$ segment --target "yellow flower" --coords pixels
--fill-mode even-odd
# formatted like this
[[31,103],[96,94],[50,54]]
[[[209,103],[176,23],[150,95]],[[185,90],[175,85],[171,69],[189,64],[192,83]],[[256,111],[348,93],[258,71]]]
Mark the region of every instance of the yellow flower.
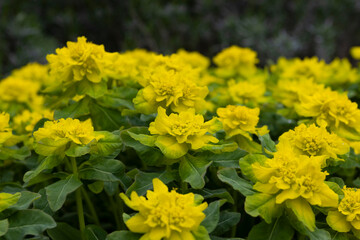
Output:
[[69,147],[68,143],[73,143],[77,145],[86,145],[93,141],[97,141],[104,136],[97,134],[94,130],[90,119],[83,122],[81,122],[77,119],[66,118],[54,121],[49,121],[45,122],[44,127],[39,129],[33,133],[35,140],[40,146],[34,150],[38,150],[38,153],[46,156],[53,154],[57,154],[65,151]]
[[286,146],[290,144],[295,153],[299,155],[314,156],[326,156],[326,159],[332,157],[330,158],[338,159],[337,155],[346,154],[349,150],[349,145],[345,142],[339,137],[335,134],[331,134],[324,128],[318,127],[313,124],[307,127],[304,123],[292,130],[286,132],[279,137],[279,142],[276,148],[280,151]]
[[238,104],[242,104],[251,106],[255,106],[259,103],[264,102],[265,100],[264,93],[265,95],[266,87],[265,82],[261,81],[241,81],[235,82],[235,80],[230,80],[228,83],[228,94],[229,94],[231,98],[233,103]]
[[203,71],[205,70],[209,67],[210,63],[210,60],[206,57],[197,52],[190,52],[186,51],[183,49],[179,49],[176,54],[172,54],[174,55],[181,59],[188,64],[192,66],[191,67],[195,69],[200,69],[198,70]]
[[337,86],[346,84],[351,83],[355,83],[359,78],[356,69],[352,68],[351,64],[348,59],[341,59],[335,58],[329,65],[330,76],[328,78],[320,79],[319,81],[325,83],[323,84],[331,85],[335,85]]
[[252,141],[251,134],[258,134],[263,135],[268,132],[266,125],[260,128],[255,127],[258,125],[260,109],[258,108],[253,109],[243,106],[239,106],[229,105],[225,108],[217,108],[217,114],[219,117],[220,122],[222,122],[225,131],[228,138],[232,137],[236,135],[242,135]]
[[323,207],[336,207],[338,203],[338,195],[330,189],[330,187],[324,182],[327,172],[321,172],[321,157],[310,157],[303,155],[297,155],[290,149],[283,149],[274,154],[274,158],[268,159],[261,165],[258,161],[252,165],[254,176],[258,179],[253,188],[261,193],[247,197],[245,204],[245,210],[248,204],[260,194],[265,194],[274,196],[276,205],[284,204],[294,212],[298,219],[304,223],[313,232],[315,228],[315,216],[310,205],[315,205]]
[[353,58],[357,60],[360,60],[360,46],[355,46],[350,49],[350,53]]
[[170,108],[173,112],[179,112],[184,111],[189,108],[195,108],[198,113],[205,108],[206,103],[204,99],[209,92],[207,86],[197,86],[195,78],[196,74],[190,71],[184,71],[172,69],[168,69],[168,66],[159,66],[153,72],[149,74],[147,80],[141,83],[145,87],[139,91],[136,98],[133,101],[137,109],[141,112],[147,114],[155,113],[158,107]]
[[329,75],[328,67],[324,61],[323,60],[319,61],[320,60],[316,57],[311,57],[313,58],[306,58],[302,60],[297,58],[292,61],[288,61],[288,66],[284,68],[280,75],[280,78],[294,79],[305,78],[311,78],[316,81],[320,81],[323,79],[327,78]]
[[140,196],[134,191],[131,194],[131,200],[124,194],[120,192],[120,197],[124,200],[125,204],[134,210],[138,211],[138,213],[125,222],[130,231],[145,234],[139,239],[144,240],[179,240],[181,239],[192,240],[196,239],[193,233],[199,229],[200,224],[204,219],[206,215],[202,212],[208,207],[206,202],[200,204],[195,201],[195,195],[192,193],[184,194],[180,194],[173,190],[169,192],[167,186],[158,179],[156,177],[153,181],[154,191],[149,190],[146,197]]
[[78,37],[76,42],[67,42],[67,47],[60,48],[56,49],[56,54],[51,54],[46,57],[49,63],[50,70],[50,74],[56,77],[57,81],[67,84],[74,82],[85,80],[95,83],[101,82],[104,74],[104,60],[107,56],[103,45],[98,45],[91,43],[87,42],[86,37]]
[[40,89],[40,84],[36,82],[16,77],[10,76],[0,81],[0,101],[2,101],[9,104],[14,103],[18,103],[26,105],[30,109],[37,109],[43,105],[43,98],[37,93]]
[[0,113],[0,144],[2,144],[12,137],[12,130],[9,125],[10,115],[7,113]]
[[311,95],[315,93],[324,89],[325,88],[323,85],[315,83],[311,78],[288,79],[284,78],[280,78],[275,87],[272,91],[274,98],[289,108],[293,107],[300,102],[300,95]]
[[216,125],[216,119],[213,119],[205,123],[202,115],[196,115],[194,109],[189,109],[178,114],[171,113],[168,117],[164,108],[159,107],[157,116],[154,122],[150,123],[149,129],[150,133],[157,136],[155,144],[163,153],[167,157],[171,159],[179,158],[186,154],[189,149],[198,150],[210,142],[215,143],[219,140],[207,133],[214,133],[219,129]]
[[330,227],[335,230],[339,232],[347,232],[352,231],[358,239],[360,236],[360,189],[352,188],[347,188],[345,185],[343,189],[344,194],[344,198],[340,202],[336,210],[329,211],[326,220]]
[[22,194],[18,192],[18,193],[13,194],[7,193],[0,193],[0,212],[1,212],[6,209],[17,203],[21,195]]
[[13,119],[13,127],[15,131],[19,134],[26,133],[31,133],[34,129],[35,126],[37,122],[43,118],[46,118],[50,120],[53,120],[53,112],[49,110],[45,109],[43,110],[39,110],[35,112],[30,112],[29,110],[25,110],[20,114],[16,115]]
[[244,75],[253,74],[256,70],[255,66],[259,61],[257,57],[257,53],[249,48],[243,48],[236,46],[232,46],[224,49],[213,58],[214,63],[218,66],[220,71],[218,71],[221,75],[226,74],[232,75],[238,73]]
[[51,83],[51,79],[49,76],[49,69],[48,65],[44,65],[34,62],[35,63],[30,63],[18,69],[16,69],[10,74],[14,77],[23,79],[28,80],[39,83],[43,85],[48,85]]

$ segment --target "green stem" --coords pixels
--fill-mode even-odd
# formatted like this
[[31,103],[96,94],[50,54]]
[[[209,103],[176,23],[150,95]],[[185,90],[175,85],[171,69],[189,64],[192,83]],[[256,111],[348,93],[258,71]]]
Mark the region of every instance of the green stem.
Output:
[[117,207],[114,200],[112,196],[108,196],[109,198],[110,203],[111,205],[112,211],[114,216],[117,229],[117,230],[121,230],[122,229],[121,224],[121,223],[120,219],[118,215]]
[[122,215],[123,216],[124,211],[123,207],[124,208],[123,202],[119,195],[119,191],[117,189],[115,196],[116,204],[117,202],[118,211],[120,218],[120,226],[122,230],[126,229],[125,224],[123,220],[123,219]]
[[96,225],[100,226],[100,222],[94,206],[91,201],[86,191],[83,187],[81,187],[82,193],[84,197],[84,199],[89,209],[93,219]]
[[188,192],[188,183],[186,182],[181,182],[181,188],[182,194],[184,194]]
[[[75,193],[76,195],[76,199],[77,209],[79,221],[79,226],[81,234],[81,238],[82,240],[86,240],[85,231],[85,223],[84,214],[83,205],[82,201],[81,188],[78,188]],[[72,168],[74,175],[77,175],[78,173],[76,160],[74,157],[70,157],[71,161]]]

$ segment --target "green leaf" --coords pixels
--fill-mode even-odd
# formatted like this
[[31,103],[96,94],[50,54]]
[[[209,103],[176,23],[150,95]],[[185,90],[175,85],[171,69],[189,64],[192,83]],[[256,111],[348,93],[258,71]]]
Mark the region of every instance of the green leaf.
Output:
[[119,131],[110,132],[104,131],[99,131],[98,134],[100,134],[104,136],[104,137],[98,140],[97,143],[91,146],[91,154],[96,154],[102,156],[107,156],[112,154],[118,151],[120,151],[122,144],[122,142]]
[[208,233],[205,227],[200,225],[197,230],[193,231],[192,232],[193,236],[194,234],[195,240],[210,240],[209,234]]
[[335,182],[325,181],[325,182],[330,188],[332,190],[337,194],[341,196],[341,195],[345,195],[344,194],[342,190],[339,185]]
[[309,237],[310,239],[311,240],[327,240],[331,239],[331,237],[330,233],[323,229],[314,228],[316,229],[313,232],[311,231],[300,221],[298,219],[292,210],[288,209],[287,214],[289,221],[293,228],[302,234],[303,234]]
[[257,179],[253,172],[252,167],[251,165],[255,163],[255,162],[259,162],[260,164],[264,164],[268,158],[262,154],[249,154],[244,157],[240,159],[239,163],[242,174],[252,181],[252,182],[256,182],[257,180]]
[[213,166],[220,167],[228,167],[239,168],[239,159],[243,157],[247,154],[247,152],[241,149],[237,148],[237,149],[231,152],[226,152],[218,154],[215,154],[211,152],[207,152],[201,153],[195,156],[200,156],[207,159],[209,161],[213,161]]
[[106,231],[101,228],[101,227],[94,225],[87,225],[85,231],[85,235],[86,233],[87,240],[105,240],[107,235]]
[[24,146],[20,148],[17,148],[16,146],[14,147],[9,148],[7,147],[0,147],[0,159],[5,160],[14,159],[18,160],[23,161],[28,157],[31,155],[31,151],[27,148],[29,147]]
[[93,183],[87,185],[90,190],[94,193],[97,194],[101,192],[102,192],[102,191],[104,188],[104,182],[102,181],[97,181]]
[[50,228],[55,228],[56,224],[52,217],[45,213],[40,210],[34,209],[30,209],[26,210],[21,210],[12,215],[8,218],[9,224],[8,232],[5,234],[5,238],[10,240],[14,240],[23,239],[24,236],[29,235],[33,235],[38,236],[42,234],[42,232]]
[[93,180],[102,181],[119,182],[122,180],[118,177],[125,175],[125,167],[123,163],[121,161],[113,159],[102,159],[102,161],[92,165],[93,166],[87,166],[79,170],[79,179]]
[[64,157],[55,155],[56,156],[49,156],[43,159],[39,166],[34,170],[30,171],[29,171],[25,174],[23,179],[25,183],[29,182],[30,180],[34,178],[42,172],[42,171],[52,169],[57,166],[61,164],[63,160],[63,158]]
[[27,209],[30,205],[32,203],[36,200],[40,198],[41,196],[40,194],[27,191],[22,191],[19,199],[16,204],[10,207],[9,209],[18,210],[20,210]]
[[13,194],[0,193],[0,212],[1,212],[6,209],[7,209],[12,206],[16,204],[21,196],[21,194],[22,193],[18,192]]
[[129,133],[142,134],[149,134],[148,129],[144,127],[134,127],[120,133],[121,138],[126,146],[133,148],[137,153],[140,159],[144,161],[148,166],[156,166],[164,164],[171,164],[171,160],[169,161],[165,158],[163,154],[159,149],[152,147],[147,146],[142,144],[138,141],[131,137]]
[[47,232],[49,236],[50,236],[52,240],[77,240],[81,239],[80,232],[78,229],[74,228],[66,223],[60,222],[58,222],[56,227],[51,229],[48,229]]
[[234,152],[238,148],[238,144],[236,142],[230,141],[232,142],[220,142],[216,144],[207,144],[200,149],[204,151],[209,151],[216,154],[220,154],[230,152]]
[[66,179],[62,180],[59,181],[50,185],[45,188],[47,197],[49,204],[50,208],[55,212],[61,208],[65,202],[67,195],[73,192],[77,189],[82,185],[82,183],[78,178],[76,175],[69,175]]
[[129,128],[131,125],[128,117],[124,116],[122,116],[121,112],[117,110],[104,107],[94,103],[93,105],[92,103],[90,110],[94,128],[99,131],[99,130],[103,130],[112,131],[118,130],[122,127]]
[[153,186],[152,181],[154,178],[158,178],[165,184],[166,184],[174,180],[174,178],[170,171],[165,171],[161,173],[151,172],[153,173],[147,173],[139,171],[139,172],[135,177],[135,182],[127,189],[126,194],[129,195],[132,191],[136,191],[138,195],[144,195],[147,191],[148,190],[153,189]]
[[92,99],[88,97],[84,97],[84,98],[77,102],[73,102],[69,105],[63,109],[59,110],[55,110],[54,115],[54,119],[57,120],[63,118],[77,118],[90,114],[89,103],[90,105],[91,100]]
[[104,96],[96,100],[102,105],[114,108],[123,108],[132,109],[133,111],[134,107],[132,101],[133,98],[136,97],[138,90],[134,88],[126,87],[117,87],[108,91]]
[[255,192],[252,188],[252,184],[244,179],[239,177],[235,169],[231,168],[223,168],[218,171],[217,175],[218,177],[221,181],[226,183],[233,187],[235,190],[239,191],[242,195],[247,196],[254,194]]
[[192,188],[198,189],[203,188],[205,184],[204,177],[208,167],[212,164],[212,162],[207,160],[208,159],[201,158],[197,158],[188,154],[180,161],[179,172],[182,181],[187,182],[192,186]]
[[252,228],[249,234],[248,239],[249,240],[289,240],[293,239],[294,231],[290,224],[289,223],[287,218],[283,216],[284,217],[277,218],[273,223],[269,224],[263,221],[253,227]]
[[133,133],[130,131],[128,131],[128,134],[134,139],[138,141],[142,144],[150,147],[154,147],[155,146],[155,142],[157,138],[157,136],[150,135],[144,134],[137,134]]
[[276,199],[276,195],[271,195],[263,193],[257,193],[253,195],[251,195],[246,197],[245,204],[245,211],[250,215],[254,217],[256,217],[260,215],[267,223],[271,223],[273,219],[278,217],[282,215],[283,209],[282,205],[280,205],[276,204],[275,199]]
[[241,214],[237,212],[233,212],[223,211],[224,212],[220,212],[220,216],[219,221],[215,229],[212,233],[216,235],[221,235],[225,233],[230,230],[233,226],[237,225],[240,220]]
[[142,235],[143,234],[138,234],[128,231],[123,230],[121,231],[116,231],[111,233],[107,236],[106,240],[123,240],[121,239],[128,240],[139,240]]
[[94,83],[87,80],[81,80],[76,86],[78,96],[79,95],[83,95],[85,94],[91,97],[91,98],[95,98],[95,99],[103,96],[107,91],[107,83],[104,81],[99,82],[101,83]]
[[71,157],[79,157],[85,155],[90,152],[90,146],[86,145],[87,146],[81,146],[72,143],[70,147],[65,151],[65,155]]
[[267,134],[260,136],[260,135],[258,136],[261,143],[261,144],[263,151],[264,154],[269,157],[273,157],[271,155],[267,153],[267,151],[272,152],[276,152],[276,145],[274,141],[271,138],[268,132]]
[[5,235],[7,233],[9,225],[8,220],[9,219],[2,219],[4,220],[0,220],[0,237]]
[[219,198],[227,200],[230,203],[234,204],[234,200],[233,199],[229,192],[225,189],[213,189],[215,190],[209,189],[204,188],[202,189],[195,189],[191,191],[193,192],[200,195],[204,197],[204,199],[213,198]]
[[220,202],[219,200],[209,204],[209,205],[204,211],[204,212],[206,216],[201,225],[205,227],[208,233],[211,233],[216,227],[219,221],[220,213]]

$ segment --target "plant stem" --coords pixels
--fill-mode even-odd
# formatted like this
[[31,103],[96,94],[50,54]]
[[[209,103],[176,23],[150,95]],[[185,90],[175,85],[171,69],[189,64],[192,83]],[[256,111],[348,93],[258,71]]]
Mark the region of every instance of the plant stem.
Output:
[[122,230],[126,229],[125,226],[125,224],[123,220],[123,216],[122,218],[124,212],[123,207],[124,207],[123,205],[123,201],[120,197],[119,195],[119,191],[117,189],[115,196],[116,204],[117,202],[118,211],[120,218],[119,217],[120,221],[120,226]]
[[184,194],[188,192],[188,186],[187,182],[181,182],[181,188],[182,194]]
[[112,210],[115,220],[117,228],[117,230],[121,230],[122,229],[121,224],[120,218],[119,218],[118,214],[117,207],[114,200],[112,196],[108,196],[109,198],[109,199],[111,206]]
[[[238,194],[236,190],[234,190],[233,193],[234,204],[233,205],[233,211],[236,212],[237,212],[238,208],[237,210],[238,196]],[[237,223],[236,225],[232,227],[231,232],[231,237],[235,237],[236,235],[237,227]]]
[[[75,193],[76,195],[76,199],[77,209],[79,221],[79,226],[81,234],[81,238],[82,240],[86,240],[85,231],[85,223],[83,207],[81,191],[81,188],[78,188]],[[70,157],[71,161],[72,168],[74,175],[76,175],[78,174],[77,167],[76,159],[74,157]]]
[[82,193],[84,197],[85,202],[86,202],[91,214],[96,225],[100,226],[100,222],[94,206],[91,201],[86,191],[83,187],[81,187]]

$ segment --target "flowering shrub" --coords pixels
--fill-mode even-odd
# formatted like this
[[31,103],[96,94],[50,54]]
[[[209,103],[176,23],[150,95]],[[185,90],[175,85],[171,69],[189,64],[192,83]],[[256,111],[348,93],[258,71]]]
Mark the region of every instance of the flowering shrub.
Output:
[[[258,67],[257,53],[250,49],[234,46],[224,49],[212,61],[199,53],[182,50],[167,56],[139,49],[122,53],[108,53],[103,46],[88,42],[84,36],[47,56],[48,65],[31,63],[3,78],[0,85],[0,238],[10,240],[28,239],[83,240],[97,239],[156,240],[214,240],[247,238],[251,240],[264,239],[360,239],[360,173],[360,111],[358,107],[360,74],[360,68],[351,66],[349,59],[334,59],[330,64],[315,57],[302,59],[286,59],[282,57],[275,63],[264,68]],[[350,50],[354,59],[359,59],[359,46]]]

